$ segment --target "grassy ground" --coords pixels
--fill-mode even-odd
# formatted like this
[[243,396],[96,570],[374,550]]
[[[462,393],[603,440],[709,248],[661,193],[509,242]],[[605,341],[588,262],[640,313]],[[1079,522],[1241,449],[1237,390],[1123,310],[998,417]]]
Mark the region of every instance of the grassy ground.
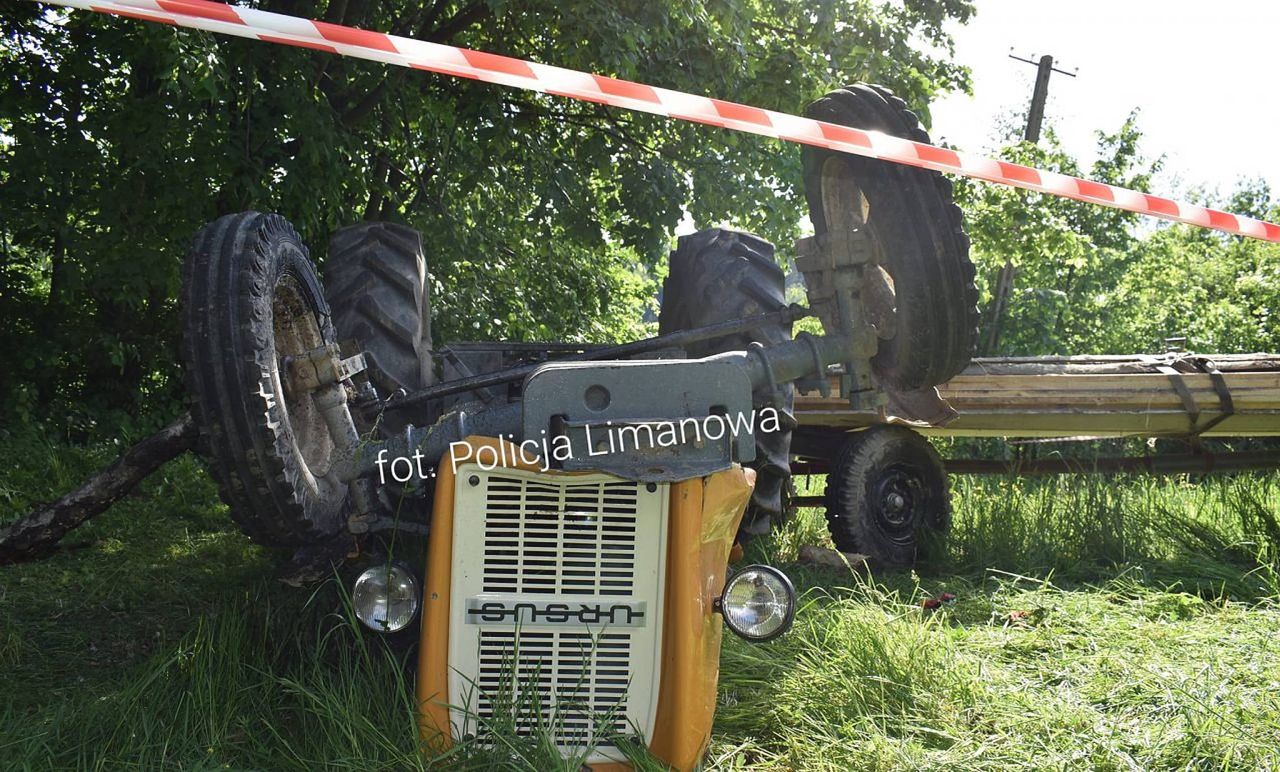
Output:
[[[720,703],[709,768],[1250,768],[1280,764],[1280,576],[1276,574],[1280,477],[1239,476],[1193,482],[1179,479],[956,479],[956,524],[944,564],[923,575],[863,576],[793,564],[799,544],[827,544],[820,514],[809,510],[751,552],[784,565],[805,595],[794,632],[775,643],[754,647],[729,638],[723,655]],[[432,765],[415,752],[411,692],[401,663],[355,634],[326,591],[293,591],[271,581],[272,560],[234,531],[195,458],[173,463],[120,506],[71,536],[72,547],[42,562],[0,569],[0,767],[353,769],[396,769]],[[84,472],[113,454],[53,447],[29,436],[0,436],[0,520],[75,484]],[[503,749],[515,768],[547,768],[547,749],[531,744]],[[496,757],[465,745],[439,765],[485,769]],[[956,598],[934,611],[921,604],[945,591]]]

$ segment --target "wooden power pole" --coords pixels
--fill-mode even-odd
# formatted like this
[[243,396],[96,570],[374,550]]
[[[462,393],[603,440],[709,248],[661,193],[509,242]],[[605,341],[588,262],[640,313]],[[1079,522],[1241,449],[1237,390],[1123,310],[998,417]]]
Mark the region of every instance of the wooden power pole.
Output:
[[1050,55],[1043,55],[1036,61],[1033,53],[1032,58],[1024,58],[1014,55],[1011,50],[1009,57],[1018,61],[1038,66],[1038,70],[1030,107],[1028,111],[1027,122],[1024,135],[1025,140],[1034,144],[1038,142],[1043,121],[1045,104],[1047,99],[1049,80],[1053,71],[1071,77],[1076,77],[1078,70],[1074,72],[1068,72],[1054,67],[1054,58]]
[[[1033,144],[1038,143],[1042,127],[1050,77],[1055,72],[1075,78],[1078,72],[1069,72],[1056,68],[1052,55],[1043,55],[1037,60],[1033,54],[1031,58],[1025,58],[1014,55],[1011,48],[1009,58],[1037,66],[1038,70],[1023,138]],[[988,333],[984,354],[995,355],[1001,330],[1001,319],[1013,287],[1015,268],[1011,260],[1007,259],[998,276],[988,316],[989,320]]]

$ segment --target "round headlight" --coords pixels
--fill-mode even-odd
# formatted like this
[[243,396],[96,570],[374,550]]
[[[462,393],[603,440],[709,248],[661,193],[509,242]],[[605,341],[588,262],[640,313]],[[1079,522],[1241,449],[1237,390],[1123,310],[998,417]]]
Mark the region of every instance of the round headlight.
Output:
[[414,619],[419,607],[420,597],[417,580],[407,568],[394,563],[385,563],[365,570],[356,580],[352,595],[355,614],[364,625],[378,632],[396,632],[404,628]]
[[768,641],[786,632],[791,626],[795,612],[795,589],[785,574],[771,566],[755,565],[743,569],[728,580],[719,602],[720,610],[729,629],[746,640],[754,642]]

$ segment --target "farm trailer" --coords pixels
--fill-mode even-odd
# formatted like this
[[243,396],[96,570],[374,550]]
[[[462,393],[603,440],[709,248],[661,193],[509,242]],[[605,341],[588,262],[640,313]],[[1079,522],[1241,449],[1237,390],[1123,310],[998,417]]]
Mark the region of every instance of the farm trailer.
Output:
[[[1280,354],[1202,355],[1171,353],[1162,355],[979,358],[936,390],[946,404],[934,403],[933,423],[910,419],[912,405],[891,404],[873,409],[853,409],[845,402],[812,391],[796,396],[793,472],[829,475],[825,495],[793,497],[790,506],[823,506],[836,547],[891,566],[911,565],[929,545],[925,533],[945,530],[951,516],[946,473],[1036,474],[1118,472],[1202,473],[1280,468],[1280,450],[1258,450],[1213,454],[1200,447],[1200,438],[1280,437]],[[988,459],[941,459],[925,437],[998,437],[1029,440],[1032,448],[1042,441],[1140,437],[1188,441],[1191,453],[1080,459],[1059,456],[1006,462]],[[836,388],[841,376],[832,374],[828,388]]]

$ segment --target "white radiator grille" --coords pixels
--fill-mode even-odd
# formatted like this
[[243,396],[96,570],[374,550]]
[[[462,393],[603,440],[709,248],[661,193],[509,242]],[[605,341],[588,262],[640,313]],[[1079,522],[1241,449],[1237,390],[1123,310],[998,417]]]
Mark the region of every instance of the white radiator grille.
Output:
[[[582,747],[603,735],[628,733],[627,700],[631,670],[632,642],[630,633],[593,633],[582,631],[489,630],[480,633],[480,642],[477,715],[486,722],[498,716],[511,717],[520,735],[540,730],[554,734],[561,745]],[[513,676],[520,689],[513,688]]]
[[638,489],[635,483],[621,481],[603,484],[552,485],[523,478],[493,475],[487,478],[483,592],[531,594],[567,594],[631,596],[634,586]]
[[[668,487],[639,484],[604,475],[554,475],[502,469],[487,472],[470,466],[460,469],[456,479],[450,625],[450,700],[456,707],[453,720],[459,731],[475,733],[477,721],[515,727],[519,733],[548,732],[565,751],[598,746],[591,760],[613,759],[617,755],[594,739],[609,733],[648,735],[656,706],[659,669]],[[630,624],[582,624],[582,618],[633,619]],[[549,608],[592,611],[588,615],[548,613]],[[599,617],[597,610],[619,609]]]

